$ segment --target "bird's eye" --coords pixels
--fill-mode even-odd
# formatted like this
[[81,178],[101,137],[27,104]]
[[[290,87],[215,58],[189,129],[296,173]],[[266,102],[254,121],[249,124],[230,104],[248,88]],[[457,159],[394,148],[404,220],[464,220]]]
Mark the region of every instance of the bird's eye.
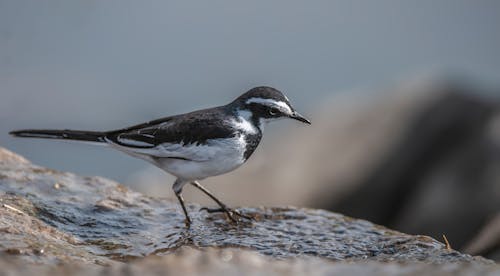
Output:
[[269,114],[274,116],[274,115],[278,114],[279,110],[275,108],[270,108],[269,110]]

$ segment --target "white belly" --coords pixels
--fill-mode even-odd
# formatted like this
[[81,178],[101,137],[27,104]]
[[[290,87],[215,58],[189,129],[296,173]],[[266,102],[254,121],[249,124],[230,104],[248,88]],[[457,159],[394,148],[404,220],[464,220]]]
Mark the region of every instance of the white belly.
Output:
[[157,160],[157,166],[175,176],[185,180],[200,180],[212,176],[223,174],[231,171],[243,164],[243,160],[238,160],[230,158],[218,158],[208,161],[193,161],[170,159],[165,158]]
[[246,143],[242,137],[235,137],[228,139],[218,139],[210,140],[204,145],[200,145],[196,146],[192,145],[184,146],[179,151],[182,155],[178,157],[183,157],[190,160],[162,157],[156,158],[154,164],[160,168],[179,178],[186,180],[200,180],[212,176],[223,174],[231,171],[241,166],[244,162],[243,154],[246,148]]
[[188,144],[188,145],[169,143],[164,143],[152,148],[139,148],[125,147],[114,143],[110,143],[111,146],[119,150],[135,157],[140,158],[152,163],[160,168],[173,175],[184,180],[200,180],[212,176],[223,174],[231,171],[237,168],[245,162],[244,155],[246,148],[246,143],[243,137],[236,136],[231,138],[207,140],[205,144],[201,145]]

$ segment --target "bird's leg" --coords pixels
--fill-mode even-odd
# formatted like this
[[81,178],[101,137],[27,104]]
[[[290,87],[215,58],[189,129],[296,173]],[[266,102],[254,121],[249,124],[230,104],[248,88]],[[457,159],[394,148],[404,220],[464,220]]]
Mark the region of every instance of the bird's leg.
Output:
[[212,199],[218,204],[220,208],[212,209],[207,208],[205,207],[200,209],[200,210],[204,210],[208,212],[208,213],[223,212],[227,215],[230,220],[234,222],[237,222],[233,215],[237,215],[238,216],[249,220],[253,220],[253,218],[249,216],[240,213],[239,211],[231,209],[228,207],[211,193],[210,191],[205,188],[200,184],[196,181],[192,181],[191,184],[200,190],[207,195]]
[[189,228],[192,222],[186,209],[184,200],[181,194],[183,185],[186,183],[182,181],[178,179],[177,179],[174,184],[173,187],[174,192],[181,206],[185,216],[185,224],[187,228]]

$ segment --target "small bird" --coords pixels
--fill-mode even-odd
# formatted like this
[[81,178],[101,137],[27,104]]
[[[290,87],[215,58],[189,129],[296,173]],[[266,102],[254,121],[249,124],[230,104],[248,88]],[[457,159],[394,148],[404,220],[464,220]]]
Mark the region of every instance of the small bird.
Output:
[[192,224],[181,193],[184,186],[189,183],[200,190],[216,202],[220,208],[213,209],[201,208],[210,213],[217,212],[224,212],[231,221],[238,222],[236,216],[247,219],[252,218],[228,207],[200,184],[199,180],[233,171],[247,161],[257,147],[262,138],[264,126],[267,122],[283,118],[291,118],[310,125],[309,120],[294,110],[286,96],[281,92],[271,87],[262,86],[253,88],[240,96],[230,103],[225,105],[162,118],[122,129],[107,131],[56,130],[36,129],[17,130],[9,133],[14,136],[22,137],[73,140],[103,144],[132,156],[149,162],[178,178],[173,185],[173,190],[184,212],[186,228]]

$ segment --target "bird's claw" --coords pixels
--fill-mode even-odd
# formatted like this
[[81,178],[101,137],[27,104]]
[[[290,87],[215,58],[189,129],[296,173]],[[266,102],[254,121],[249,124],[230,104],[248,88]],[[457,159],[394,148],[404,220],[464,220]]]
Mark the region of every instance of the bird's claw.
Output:
[[237,210],[235,209],[226,208],[228,207],[222,208],[210,208],[204,207],[199,210],[201,211],[205,211],[208,213],[213,213],[222,212],[233,222],[238,222],[238,220],[235,216],[243,218],[249,220],[256,220],[252,217],[241,213]]
[[189,218],[185,218],[185,220],[184,220],[186,228],[190,228],[190,227],[192,223],[191,219]]

